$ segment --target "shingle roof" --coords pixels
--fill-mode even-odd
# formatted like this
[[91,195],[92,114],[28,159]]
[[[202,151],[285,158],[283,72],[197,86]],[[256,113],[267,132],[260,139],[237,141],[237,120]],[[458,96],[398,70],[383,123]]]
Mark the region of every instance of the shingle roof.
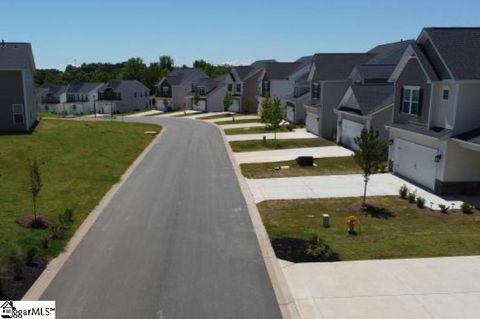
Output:
[[315,71],[314,80],[346,80],[350,74],[354,66],[358,64],[363,63],[370,59],[374,55],[367,53],[324,53],[320,54],[315,54],[313,58],[313,62],[315,66]]
[[375,55],[370,60],[365,63],[368,64],[397,64],[400,60],[408,45],[415,42],[414,40],[403,40],[401,41],[379,45],[367,52]]
[[[364,115],[368,115],[377,111],[389,105],[393,104],[394,90],[393,84],[359,84],[355,83],[350,86],[354,95],[359,107],[359,114]],[[338,109],[347,111],[352,108],[350,106],[340,105]]]
[[88,93],[96,88],[100,87],[103,84],[100,82],[81,82],[83,83],[78,83],[69,85],[67,93]]
[[34,71],[35,67],[32,50],[30,43],[14,43],[0,42],[0,69],[8,69],[12,70],[29,69]]
[[52,86],[49,91],[48,94],[52,95],[53,96],[58,96],[62,94],[62,93],[66,93],[68,89],[68,85],[62,85],[58,86]]
[[165,79],[167,80],[170,85],[181,85],[183,82],[188,80],[193,81],[203,78],[208,78],[208,77],[201,69],[193,68],[178,68],[180,69],[175,69],[170,72],[160,83]]
[[119,91],[126,87],[133,85],[136,85],[143,86],[145,90],[149,89],[142,83],[137,80],[113,80],[103,84],[103,86],[99,88],[100,91],[104,90],[108,87],[109,87],[116,91]]
[[260,68],[261,68],[267,63],[272,63],[277,62],[276,60],[272,59],[267,59],[263,60],[258,60],[252,63],[250,66],[255,69]]
[[431,27],[423,29],[427,33],[447,67],[451,72],[456,80],[476,80],[480,79],[480,27],[468,28],[441,28]]
[[235,71],[239,77],[242,82],[247,76],[253,68],[252,66],[234,66]]
[[413,50],[423,68],[430,80],[434,81],[438,80],[438,76],[433,67],[431,63],[421,48],[415,43],[414,43],[409,46],[413,49]]
[[390,76],[394,70],[396,66],[395,64],[359,64],[354,68],[362,79],[378,79],[378,80],[382,79],[387,80]]
[[296,70],[302,65],[301,63],[291,62],[277,62],[275,63],[269,63],[265,64],[265,70],[269,80],[284,80],[288,79],[289,75],[293,73]]
[[452,129],[445,129],[443,128],[439,130],[435,129],[430,129],[423,125],[416,124],[410,123],[401,123],[393,122],[395,123],[390,123],[385,126],[403,130],[410,131],[428,136],[441,139],[441,138],[448,137],[452,133]]
[[480,128],[478,128],[455,136],[453,137],[470,143],[471,143],[480,145]]

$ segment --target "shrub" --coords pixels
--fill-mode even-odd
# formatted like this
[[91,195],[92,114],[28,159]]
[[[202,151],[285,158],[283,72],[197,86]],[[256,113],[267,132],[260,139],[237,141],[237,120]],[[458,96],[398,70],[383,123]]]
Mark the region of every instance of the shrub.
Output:
[[419,196],[416,200],[416,204],[418,208],[423,209],[425,206],[425,202],[426,202],[425,198]]
[[443,204],[438,204],[439,207],[442,213],[447,213],[450,208],[450,206],[447,206]]
[[399,190],[399,194],[402,199],[407,199],[407,198],[409,191],[408,187],[405,184],[401,186]]
[[409,192],[408,195],[408,199],[410,203],[415,203],[416,201],[416,191],[412,192]]
[[293,131],[295,129],[295,125],[291,123],[288,123],[286,126],[287,130],[289,131]]
[[37,251],[36,248],[32,247],[27,251],[26,260],[26,265],[31,267],[36,265],[34,261],[35,256],[37,255]]
[[326,244],[322,238],[318,234],[314,234],[308,242],[305,249],[305,253],[309,256],[319,258],[330,261],[339,260],[338,254],[334,252],[330,246]]
[[41,243],[41,247],[44,249],[48,249],[50,246],[50,240],[48,238],[44,238]]
[[65,210],[63,214],[64,216],[64,221],[68,223],[71,223],[75,220],[73,219],[74,213],[73,209],[68,208],[66,209]]
[[468,203],[464,202],[461,204],[461,208],[463,212],[463,213],[468,214],[472,214],[473,212],[474,206]]
[[56,224],[51,227],[51,239],[56,240],[61,238],[63,234],[65,228],[60,224]]

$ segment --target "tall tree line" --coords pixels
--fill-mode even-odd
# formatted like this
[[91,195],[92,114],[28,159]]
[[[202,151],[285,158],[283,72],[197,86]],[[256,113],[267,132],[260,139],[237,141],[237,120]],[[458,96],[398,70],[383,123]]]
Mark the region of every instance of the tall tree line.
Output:
[[[35,83],[37,87],[49,87],[54,85],[58,85],[82,82],[106,82],[112,80],[137,80],[143,83],[152,90],[157,82],[175,68],[173,57],[162,55],[158,61],[147,64],[140,58],[131,58],[125,62],[115,63],[84,63],[79,66],[67,65],[64,71],[53,69],[37,69],[35,76]],[[208,76],[215,77],[229,72],[230,66],[226,65],[214,65],[202,59],[194,61],[193,66],[202,69]],[[188,66],[184,65],[180,68],[185,68]]]

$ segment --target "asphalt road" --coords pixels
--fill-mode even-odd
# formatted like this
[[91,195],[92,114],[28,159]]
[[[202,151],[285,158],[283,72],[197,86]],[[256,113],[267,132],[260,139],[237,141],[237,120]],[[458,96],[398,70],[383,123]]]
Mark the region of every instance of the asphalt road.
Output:
[[167,130],[108,205],[44,293],[41,299],[56,300],[57,318],[113,318],[169,319],[196,318],[282,318],[260,251],[244,200],[220,133],[214,126],[198,121],[170,118],[139,118],[134,121],[158,122]]

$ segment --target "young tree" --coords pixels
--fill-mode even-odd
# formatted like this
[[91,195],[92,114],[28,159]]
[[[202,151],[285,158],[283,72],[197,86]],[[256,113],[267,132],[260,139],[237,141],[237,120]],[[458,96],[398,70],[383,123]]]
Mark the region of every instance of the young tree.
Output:
[[364,193],[363,197],[362,208],[366,210],[366,201],[367,185],[371,175],[376,173],[384,162],[386,161],[387,153],[387,146],[385,142],[379,138],[379,133],[371,128],[369,130],[363,129],[360,136],[356,137],[354,140],[359,149],[353,155],[355,161],[361,168],[363,172],[364,182]]
[[[225,112],[229,112],[230,110],[230,108],[233,103],[233,96],[227,91],[225,94],[223,101],[224,106],[224,110]],[[235,120],[235,114],[236,113],[232,112],[232,117],[233,123]]]
[[277,130],[281,127],[282,122],[284,118],[284,111],[281,102],[280,98],[274,98],[273,100],[268,96],[263,99],[262,104],[262,109],[261,118],[262,122],[266,123],[274,132],[274,140],[276,144],[276,134]]
[[[200,100],[200,96],[198,92],[195,91],[192,97],[192,103],[196,106],[198,107],[198,104]],[[184,113],[186,116],[186,109],[184,109]]]
[[38,197],[42,187],[40,174],[37,161],[36,158],[30,165],[30,190],[32,195],[33,205],[33,209],[34,219],[32,225],[35,226],[38,224],[37,215],[37,203]]

